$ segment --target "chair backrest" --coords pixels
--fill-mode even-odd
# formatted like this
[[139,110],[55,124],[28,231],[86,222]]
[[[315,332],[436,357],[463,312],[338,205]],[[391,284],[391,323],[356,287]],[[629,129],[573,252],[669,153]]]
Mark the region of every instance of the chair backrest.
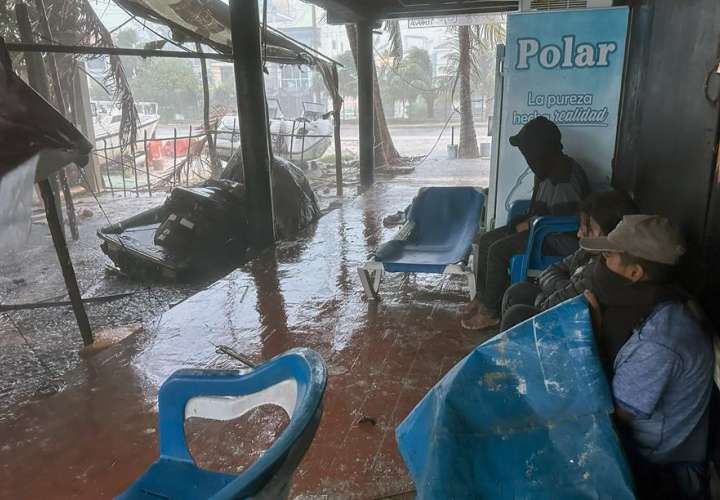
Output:
[[416,244],[442,244],[450,239],[458,236],[458,231],[477,231],[485,195],[473,187],[430,187],[421,189],[413,204],[408,219],[416,223],[412,238]]
[[319,355],[310,349],[295,349],[274,358],[247,374],[240,375],[236,372],[209,370],[181,370],[173,374],[161,387],[159,395],[160,430],[160,447],[161,457],[192,461],[187,445],[184,432],[184,421],[186,417],[197,416],[218,420],[229,420],[241,416],[254,408],[267,404],[280,405],[286,412],[291,420],[273,444],[261,457],[212,498],[237,498],[255,494],[283,464],[296,445],[311,431],[310,441],[318,424],[327,375],[324,363]]

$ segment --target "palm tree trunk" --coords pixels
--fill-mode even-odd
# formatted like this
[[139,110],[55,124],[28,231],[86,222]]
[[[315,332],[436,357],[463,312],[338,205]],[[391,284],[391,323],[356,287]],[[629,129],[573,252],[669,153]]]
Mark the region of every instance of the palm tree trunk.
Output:
[[[387,125],[381,97],[377,73],[375,66],[373,64],[373,96],[374,118],[374,153],[376,166],[396,164],[400,160],[400,155],[395,147]],[[357,65],[357,32],[354,24],[346,24],[346,30],[350,47],[355,62]]]
[[460,88],[460,112],[461,116],[460,133],[460,138],[458,152],[458,158],[479,158],[479,153],[476,134],[474,126],[472,107],[470,77],[470,44],[470,30],[469,26],[460,26],[458,30],[459,52],[459,62],[458,69]]

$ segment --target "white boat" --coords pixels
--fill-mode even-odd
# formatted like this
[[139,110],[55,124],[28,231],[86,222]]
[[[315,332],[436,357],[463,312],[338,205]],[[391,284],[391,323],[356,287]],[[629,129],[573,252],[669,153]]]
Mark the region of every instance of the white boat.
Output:
[[[121,111],[117,103],[110,101],[91,101],[91,106],[95,136],[95,151],[100,159],[101,163],[105,163],[105,156],[111,161],[118,161],[120,154],[120,137]],[[158,107],[157,103],[147,102],[137,102],[136,107],[138,114],[136,153],[139,154],[143,152],[143,139],[146,133],[148,139],[152,138],[159,121]]]
[[[273,153],[278,156],[290,161],[306,161],[315,160],[321,157],[332,143],[333,137],[333,125],[328,113],[323,113],[319,105],[315,103],[303,103],[304,110],[303,116],[293,120],[285,118],[276,99],[268,99],[268,105],[271,140]],[[220,158],[227,161],[234,150],[238,148],[240,139],[238,115],[226,115],[219,121],[216,148]]]

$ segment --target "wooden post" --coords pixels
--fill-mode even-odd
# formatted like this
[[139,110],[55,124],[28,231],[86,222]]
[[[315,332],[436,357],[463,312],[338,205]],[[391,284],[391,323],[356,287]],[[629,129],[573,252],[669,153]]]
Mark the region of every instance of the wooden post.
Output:
[[81,294],[67,247],[65,237],[61,227],[57,212],[53,193],[48,180],[41,180],[39,186],[45,207],[48,224],[60,264],[68,293],[84,345],[91,345],[93,342],[93,335],[89,321],[82,301]]
[[374,129],[373,74],[374,64],[373,53],[372,24],[366,21],[357,23],[357,61],[359,146],[360,176],[361,187],[366,190],[374,183]]
[[248,217],[253,241],[259,246],[271,245],[275,241],[271,178],[271,154],[269,136],[269,129],[261,53],[260,26],[258,4],[256,0],[230,0],[232,39],[237,98],[240,123],[241,147],[246,190],[250,209]]
[[[46,179],[39,182],[39,186],[45,207],[48,224],[60,264],[68,293],[84,344],[89,345],[93,343],[93,336],[91,328],[82,300],[80,291],[70,257],[57,207],[55,196],[49,181]],[[45,76],[44,66],[41,58],[31,58],[26,56],[28,68],[28,74],[32,73],[34,77],[40,79],[34,83],[45,86],[35,88],[40,92],[49,93],[47,78],[37,77],[40,75]],[[32,43],[24,37],[30,33],[30,24],[26,5],[22,3],[17,3],[15,8],[17,20],[25,43]]]

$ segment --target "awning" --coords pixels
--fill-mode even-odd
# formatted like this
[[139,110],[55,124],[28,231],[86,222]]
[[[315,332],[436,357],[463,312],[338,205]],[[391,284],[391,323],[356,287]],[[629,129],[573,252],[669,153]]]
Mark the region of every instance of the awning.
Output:
[[37,181],[73,162],[82,165],[86,165],[92,145],[75,126],[13,72],[10,56],[5,47],[4,41],[0,36],[0,178],[39,153]]

